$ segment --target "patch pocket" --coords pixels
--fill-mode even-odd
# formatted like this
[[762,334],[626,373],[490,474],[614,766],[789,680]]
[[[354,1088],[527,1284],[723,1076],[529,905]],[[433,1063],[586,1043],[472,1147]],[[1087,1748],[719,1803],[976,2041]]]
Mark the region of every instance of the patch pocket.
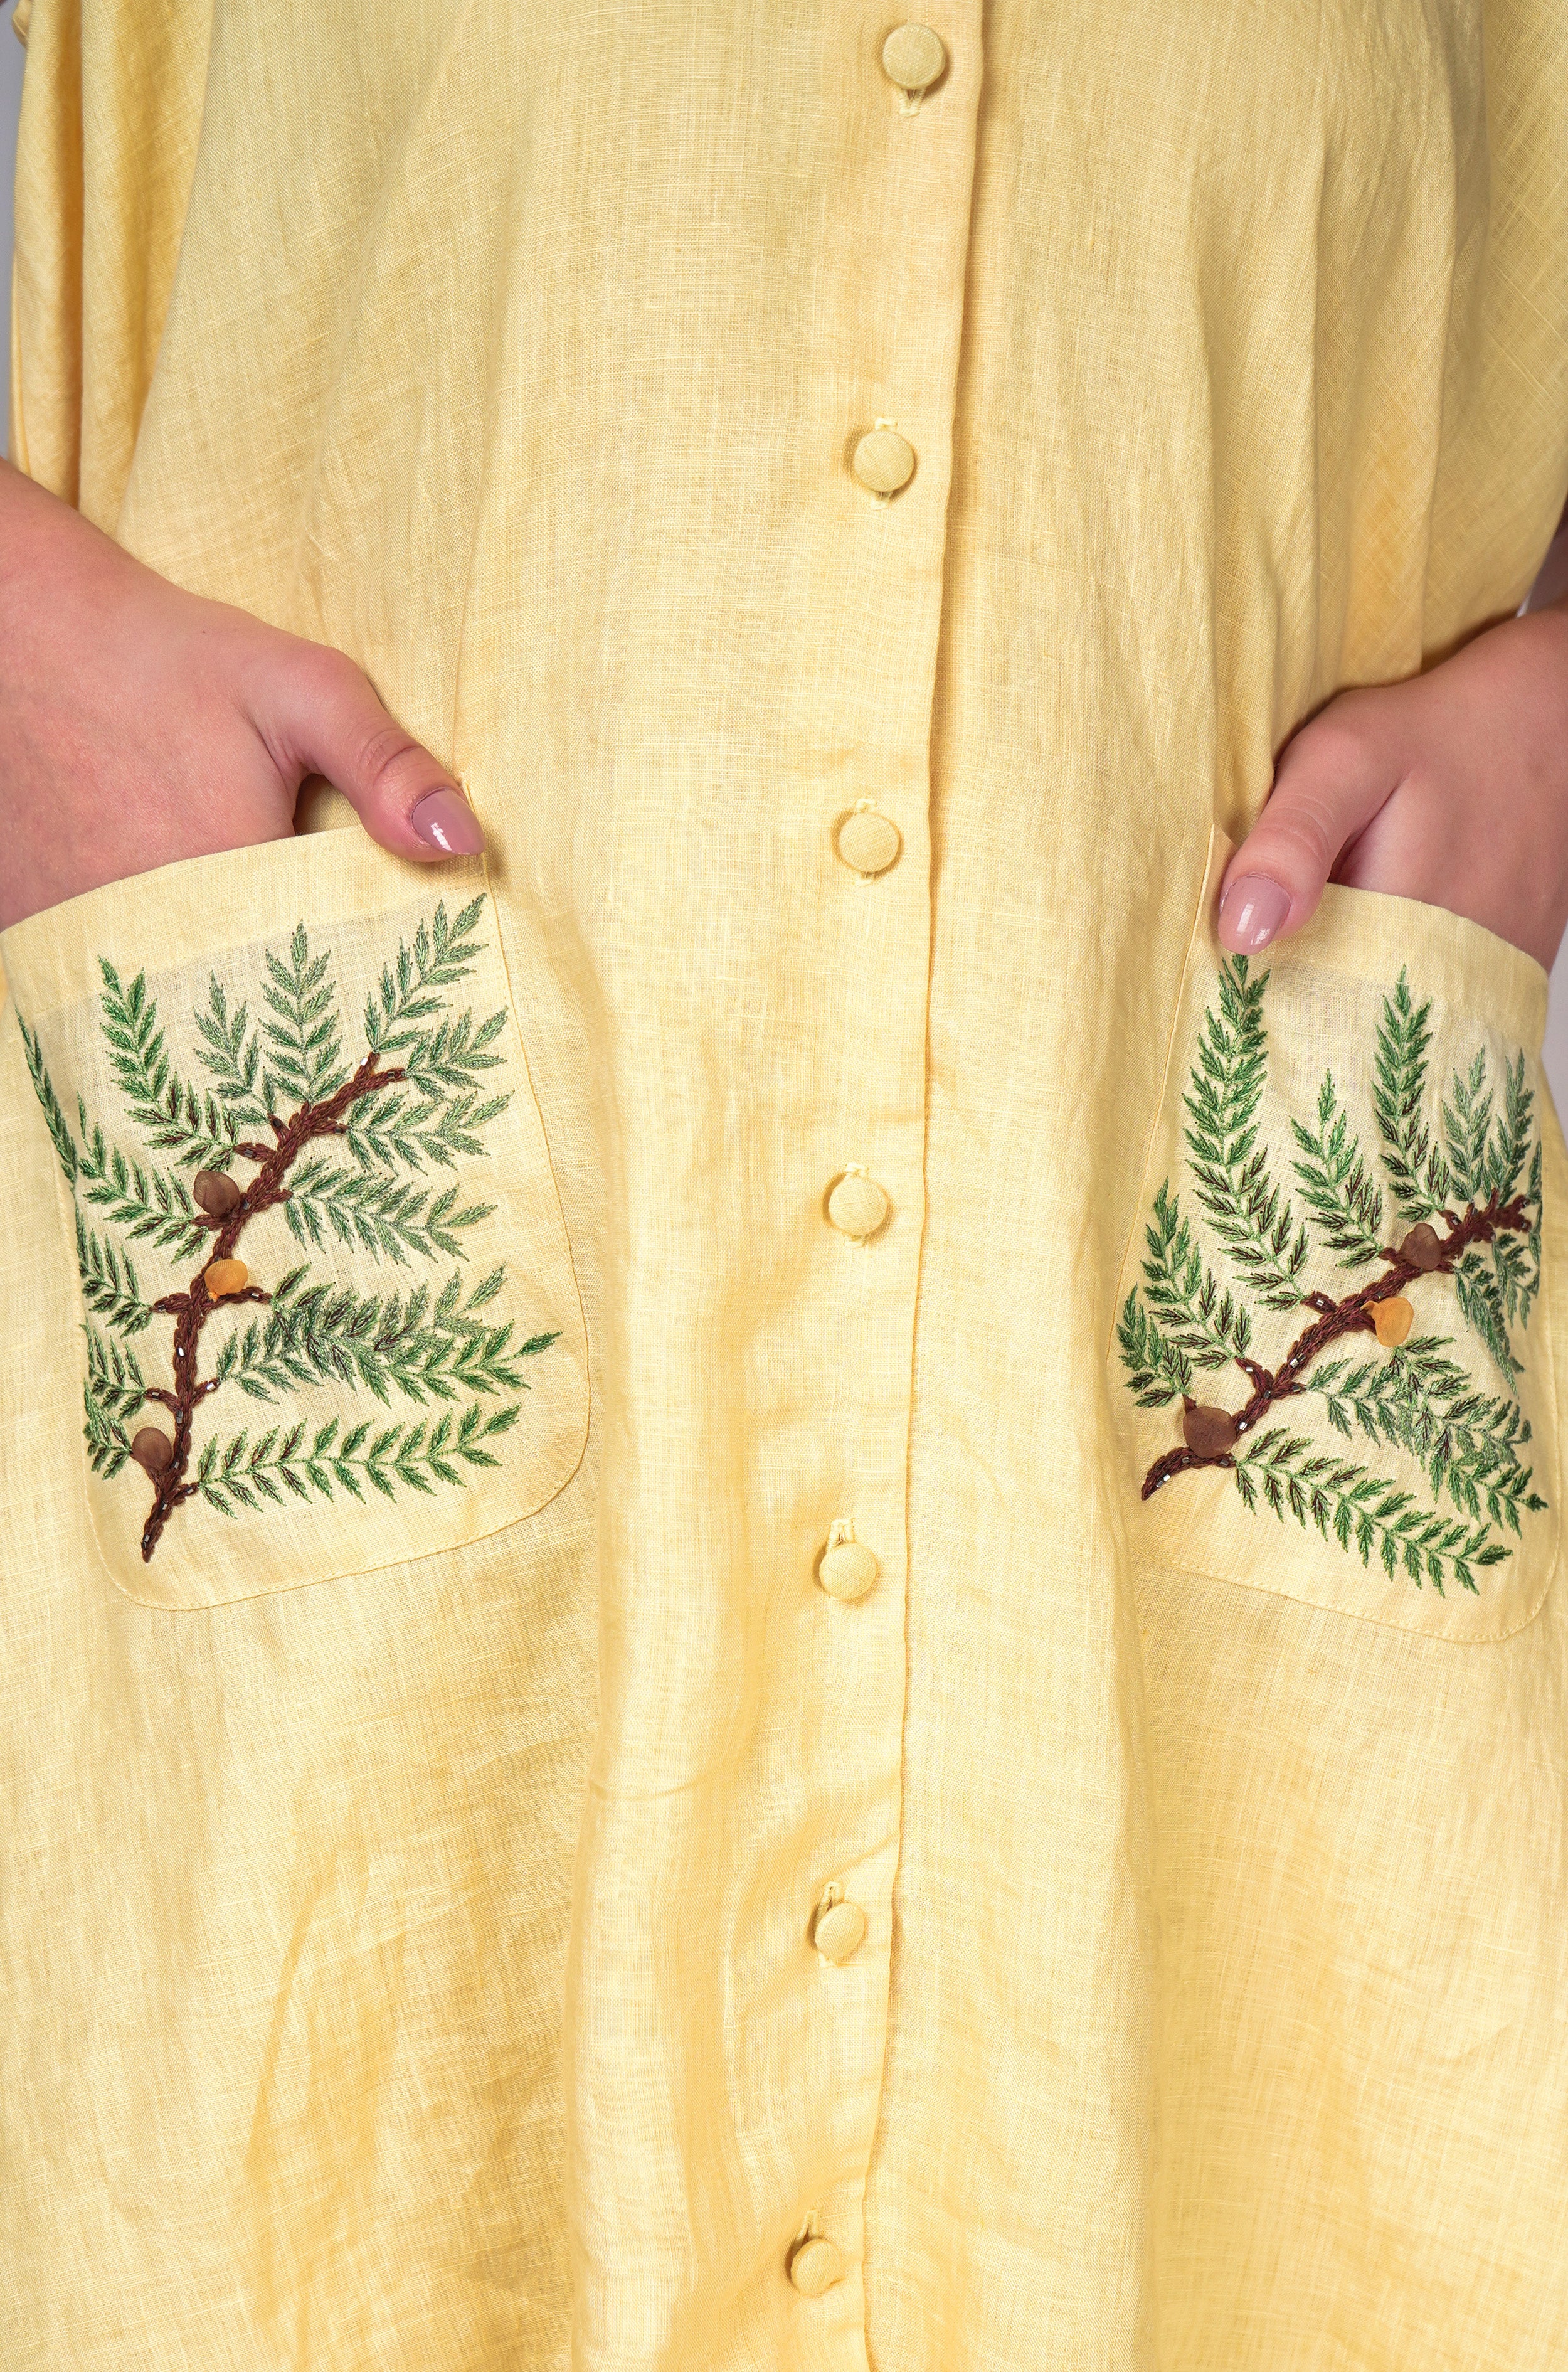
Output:
[[1230,956],[1218,946],[1214,916],[1231,843],[1215,831],[1184,973],[1134,1230],[1125,1251],[1108,1357],[1123,1494],[1142,1556],[1429,1634],[1470,1642],[1507,1636],[1538,1610],[1555,1570],[1559,1543],[1558,1407],[1552,1350],[1562,1248],[1562,1138],[1540,1066],[1548,975],[1534,959],[1472,923],[1413,901],[1330,886],[1309,924],[1257,959]]
[[566,1232],[482,859],[426,869],[389,855],[355,828],[328,830],[180,864],[84,894],[0,934],[0,950],[41,1113],[55,1152],[64,1257],[81,1278],[82,1488],[109,1575],[129,1597],[169,1609],[209,1607],[408,1560],[475,1541],[531,1516],[559,1492],[581,1461],[589,1417],[586,1329]]

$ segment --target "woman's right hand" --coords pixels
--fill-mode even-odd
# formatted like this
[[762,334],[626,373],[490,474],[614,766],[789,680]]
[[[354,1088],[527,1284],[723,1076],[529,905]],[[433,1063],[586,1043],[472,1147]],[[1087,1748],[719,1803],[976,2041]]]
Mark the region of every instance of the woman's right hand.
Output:
[[0,929],[87,890],[184,858],[289,836],[301,782],[321,774],[348,796],[370,836],[395,854],[430,863],[482,846],[478,822],[450,774],[389,715],[362,670],[342,652],[271,627],[241,609],[190,594],[136,560],[75,510],[0,459]]

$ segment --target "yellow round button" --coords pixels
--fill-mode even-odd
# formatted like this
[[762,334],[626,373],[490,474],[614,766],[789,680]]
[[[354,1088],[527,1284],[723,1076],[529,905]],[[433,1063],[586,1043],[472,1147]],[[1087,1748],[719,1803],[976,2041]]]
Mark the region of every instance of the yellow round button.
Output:
[[881,52],[883,68],[897,86],[910,93],[923,92],[937,80],[947,65],[947,49],[939,35],[926,25],[912,22],[900,26],[888,35]]
[[830,1596],[843,1602],[857,1599],[869,1589],[878,1575],[879,1564],[874,1552],[859,1541],[843,1541],[827,1549],[816,1568],[820,1585]]
[[841,1964],[851,1957],[865,1936],[867,1925],[866,1916],[859,1906],[850,1901],[838,1901],[819,1912],[813,1924],[812,1943],[831,1963]]
[[841,821],[836,837],[836,850],[844,862],[863,877],[881,874],[892,864],[901,849],[901,833],[894,820],[878,810],[865,808],[853,811]]
[[859,1171],[848,1171],[835,1183],[828,1198],[827,1210],[830,1222],[844,1234],[858,1239],[870,1236],[884,1222],[889,1203],[886,1192],[877,1180]]
[[786,2267],[789,2278],[796,2290],[808,2296],[819,2296],[842,2277],[843,2268],[842,2255],[836,2245],[824,2237],[813,2235],[797,2243],[789,2254]]
[[863,485],[877,494],[890,494],[901,488],[912,476],[915,464],[914,449],[908,440],[895,429],[880,425],[862,436],[852,457],[854,471]]

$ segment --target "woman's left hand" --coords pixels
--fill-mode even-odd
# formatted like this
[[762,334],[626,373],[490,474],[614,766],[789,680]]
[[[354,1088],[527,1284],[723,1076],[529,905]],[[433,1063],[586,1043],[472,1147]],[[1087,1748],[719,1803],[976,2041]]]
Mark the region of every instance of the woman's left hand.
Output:
[[1329,703],[1285,744],[1263,814],[1227,866],[1217,926],[1221,944],[1235,952],[1255,953],[1306,922],[1329,880],[1424,901],[1474,920],[1551,967],[1568,922],[1568,598],[1485,632],[1425,674],[1390,686],[1347,691]]

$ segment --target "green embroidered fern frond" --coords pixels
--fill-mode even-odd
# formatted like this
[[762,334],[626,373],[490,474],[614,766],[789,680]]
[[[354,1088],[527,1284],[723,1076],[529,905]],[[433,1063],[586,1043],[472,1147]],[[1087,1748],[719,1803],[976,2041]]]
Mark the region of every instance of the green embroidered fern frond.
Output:
[[1485,1201],[1488,1142],[1493,1118],[1493,1097],[1488,1086],[1485,1049],[1478,1049],[1467,1076],[1453,1073],[1449,1094],[1443,1103],[1444,1135],[1453,1197],[1461,1203]]
[[412,1258],[464,1257],[459,1231],[471,1227],[492,1214],[496,1205],[485,1202],[459,1205],[459,1189],[454,1184],[439,1192],[409,1181],[349,1170],[318,1157],[302,1164],[293,1172],[285,1216],[291,1232],[303,1248],[320,1248],[329,1233],[342,1243],[359,1247],[372,1256],[407,1264]]
[[429,1495],[436,1483],[458,1484],[466,1479],[460,1468],[494,1467],[500,1462],[483,1445],[511,1428],[521,1412],[517,1402],[489,1413],[470,1404],[459,1415],[447,1410],[435,1422],[396,1423],[373,1435],[370,1424],[362,1422],[338,1440],[338,1419],[328,1420],[308,1437],[305,1423],[266,1432],[253,1444],[246,1432],[221,1443],[212,1439],[204,1446],[192,1482],[197,1494],[220,1514],[232,1517],[238,1506],[252,1510],[264,1500],[279,1504],[287,1493],[296,1499],[332,1498],[340,1485],[355,1500],[363,1500],[366,1483],[390,1499],[401,1485]]
[[1145,1227],[1144,1298],[1169,1342],[1200,1369],[1214,1370],[1247,1353],[1250,1339],[1250,1320],[1245,1306],[1228,1290],[1223,1289],[1203,1260],[1167,1181],[1157,1190],[1152,1219]]
[[308,1283],[304,1268],[292,1271],[279,1283],[266,1314],[224,1343],[214,1370],[218,1382],[232,1380],[252,1398],[268,1401],[287,1385],[333,1380],[364,1386],[385,1405],[395,1391],[417,1403],[528,1389],[521,1364],[559,1339],[553,1331],[514,1344],[512,1325],[487,1326],[476,1315],[498,1292],[505,1272],[495,1270],[464,1294],[457,1271],[433,1303],[423,1283],[408,1296],[357,1296],[349,1289]]
[[1293,1164],[1305,1203],[1327,1247],[1344,1255],[1338,1265],[1350,1269],[1378,1259],[1383,1243],[1383,1198],[1380,1187],[1369,1172],[1358,1139],[1352,1134],[1331,1075],[1326,1075],[1318,1094],[1317,1132],[1310,1131],[1293,1117],[1290,1123],[1301,1157]]
[[1462,1254],[1452,1269],[1456,1295],[1461,1312],[1491,1354],[1510,1385],[1522,1371],[1522,1364],[1514,1355],[1510,1342],[1505,1308],[1492,1262],[1479,1247],[1471,1247]]
[[18,1012],[17,1018],[29,1070],[63,1174],[68,1185],[74,1185],[76,1174],[76,1152],[70,1130],[46,1066],[40,1041]]
[[1142,1407],[1165,1407],[1173,1398],[1190,1391],[1194,1375],[1190,1358],[1165,1339],[1140,1303],[1136,1287],[1128,1295],[1117,1324],[1117,1340],[1121,1356],[1129,1372],[1129,1383]]
[[91,1471],[107,1480],[117,1475],[128,1460],[131,1447],[122,1424],[97,1396],[89,1378],[84,1388],[84,1437]]
[[206,1240],[187,1190],[180,1181],[138,1161],[107,1141],[100,1127],[89,1122],[84,1103],[77,1098],[81,1143],[77,1162],[77,1186],[84,1199],[134,1238],[193,1257]]
[[210,976],[207,1006],[193,1013],[194,1025],[201,1041],[201,1056],[216,1081],[215,1093],[237,1130],[264,1127],[270,1113],[261,1098],[262,1075],[261,1033],[250,1025],[249,1004],[242,1002],[231,1014],[224,986],[215,973]]
[[1403,968],[1392,997],[1385,999],[1376,1043],[1373,1101],[1382,1142],[1383,1157],[1396,1202],[1409,1219],[1419,1221],[1439,1215],[1452,1188],[1441,1151],[1422,1115],[1431,1046],[1430,1000],[1416,1006]]
[[293,933],[286,964],[270,950],[263,951],[268,978],[261,994],[272,1018],[261,1023],[263,1103],[272,1111],[280,1098],[299,1104],[321,1102],[343,1084],[348,1073],[343,1063],[341,1023],[330,971],[331,951],[312,957],[306,925],[300,922]]
[[1495,1141],[1488,1146],[1483,1161],[1483,1181],[1486,1193],[1505,1203],[1518,1190],[1535,1137],[1534,1090],[1527,1081],[1525,1054],[1521,1048],[1515,1062],[1504,1064],[1504,1110],[1498,1121]]
[[183,1167],[222,1169],[232,1161],[238,1130],[219,1101],[212,1094],[200,1094],[174,1071],[166,1051],[155,1001],[146,991],[143,973],[125,989],[114,967],[100,957],[102,1029],[116,1080],[130,1115],[156,1150],[173,1153]]
[[87,1388],[89,1397],[108,1418],[121,1422],[138,1413],[146,1397],[146,1387],[135,1352],[102,1333],[89,1320],[83,1323],[87,1347]]
[[1267,1050],[1261,1002],[1269,973],[1249,980],[1248,959],[1235,955],[1220,967],[1218,1006],[1209,1008],[1184,1103],[1189,1118],[1185,1133],[1199,1199],[1231,1260],[1267,1308],[1289,1308],[1300,1300],[1308,1238],[1270,1176],[1265,1154],[1257,1140],[1257,1117],[1265,1077]]
[[1244,1504],[1254,1508],[1260,1498],[1283,1522],[1288,1516],[1347,1550],[1353,1548],[1366,1565],[1375,1549],[1390,1579],[1402,1570],[1419,1585],[1429,1580],[1442,1595],[1451,1578],[1473,1593],[1479,1591],[1475,1573],[1501,1563],[1510,1552],[1486,1528],[1423,1510],[1411,1494],[1349,1460],[1318,1451],[1307,1438],[1275,1428],[1256,1437],[1248,1450],[1236,1456],[1232,1473]]
[[1373,1443],[1402,1448],[1419,1459],[1429,1474],[1435,1500],[1446,1486],[1458,1506],[1469,1515],[1519,1530],[1518,1512],[1539,1512],[1547,1503],[1530,1489],[1533,1471],[1520,1462],[1519,1450],[1530,1441],[1531,1428],[1516,1401],[1478,1393],[1464,1368],[1444,1355],[1450,1344],[1447,1337],[1413,1337],[1386,1359],[1358,1363],[1340,1359],[1315,1370],[1307,1389],[1322,1396],[1330,1423],[1348,1436],[1355,1424]]
[[366,1045],[386,1056],[416,1044],[421,1033],[405,1026],[436,1015],[447,1000],[440,993],[470,974],[484,944],[476,935],[484,902],[481,895],[470,901],[449,925],[444,901],[438,904],[428,926],[422,921],[416,930],[412,948],[401,941],[395,963],[383,968],[378,994],[368,997],[364,1019]]
[[478,1133],[505,1109],[511,1099],[509,1092],[480,1103],[470,1094],[435,1104],[393,1090],[355,1108],[350,1117],[346,1141],[351,1155],[367,1169],[376,1164],[390,1171],[400,1163],[422,1171],[427,1164],[454,1169],[460,1156],[482,1156],[486,1150]]
[[130,1336],[143,1331],[151,1321],[154,1310],[143,1295],[140,1282],[131,1258],[110,1238],[102,1238],[87,1227],[79,1208],[75,1215],[75,1236],[79,1269],[85,1305],[118,1332]]

